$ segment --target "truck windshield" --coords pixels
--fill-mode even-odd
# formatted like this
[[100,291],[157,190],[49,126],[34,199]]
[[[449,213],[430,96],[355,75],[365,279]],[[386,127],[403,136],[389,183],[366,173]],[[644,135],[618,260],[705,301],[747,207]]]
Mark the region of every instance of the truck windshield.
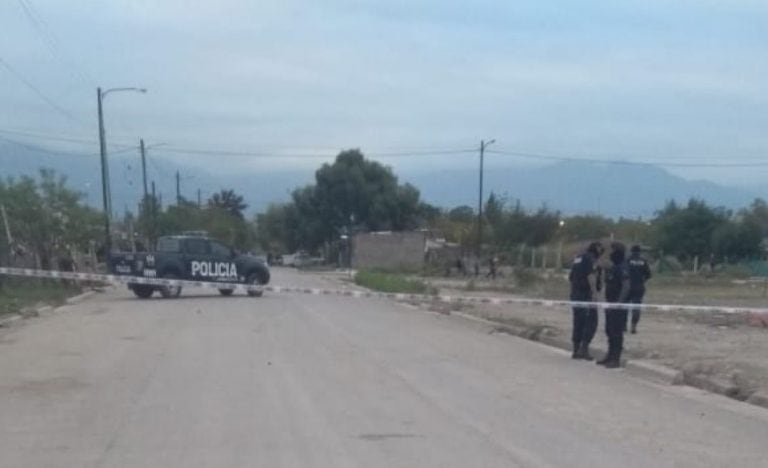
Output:
[[159,238],[157,246],[157,252],[180,252],[180,240],[173,238]]

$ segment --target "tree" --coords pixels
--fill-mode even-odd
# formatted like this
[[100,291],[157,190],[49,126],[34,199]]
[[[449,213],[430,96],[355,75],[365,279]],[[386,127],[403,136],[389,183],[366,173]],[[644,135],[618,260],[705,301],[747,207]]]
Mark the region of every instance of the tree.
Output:
[[57,257],[68,257],[74,250],[87,251],[90,241],[100,238],[103,215],[82,203],[83,194],[67,187],[65,177],[56,175],[53,170],[41,169],[39,176],[39,182],[30,177],[23,177],[18,180],[10,179],[0,182],[0,201],[5,207],[11,231],[15,242],[34,254],[41,267],[48,268],[55,266],[52,261]]
[[496,196],[492,191],[486,202],[484,209],[484,215],[489,225],[494,228],[500,225],[503,217],[505,201]]
[[315,250],[322,245],[337,240],[345,232],[356,230],[376,231],[383,230],[410,230],[424,224],[424,216],[435,213],[421,204],[419,191],[410,184],[400,184],[390,168],[365,158],[358,149],[341,151],[332,164],[324,164],[315,173],[315,184],[294,190],[291,204],[286,206],[283,218],[286,225],[287,246]]
[[249,206],[244,201],[243,197],[235,193],[234,190],[229,190],[223,189],[219,192],[214,194],[208,201],[208,207],[217,208],[227,211],[240,219],[244,219],[243,211]]
[[451,209],[448,213],[448,219],[453,222],[459,223],[470,224],[475,222],[475,213],[472,207],[464,205]]
[[750,220],[734,220],[717,227],[712,234],[712,240],[711,242],[712,250],[719,258],[726,258],[730,261],[734,261],[758,258],[762,254],[761,243],[763,238],[760,226],[756,223]]
[[682,260],[690,259],[710,253],[712,249],[713,233],[727,223],[730,215],[724,208],[714,208],[699,200],[691,199],[686,206],[681,208],[673,201],[668,203],[666,207],[658,213],[653,223],[656,246],[667,254],[675,255]]

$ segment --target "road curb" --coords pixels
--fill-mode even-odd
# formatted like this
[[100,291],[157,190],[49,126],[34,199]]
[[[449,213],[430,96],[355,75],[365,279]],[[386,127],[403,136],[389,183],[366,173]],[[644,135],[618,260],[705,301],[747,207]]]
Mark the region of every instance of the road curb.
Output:
[[628,360],[625,365],[625,369],[629,374],[659,383],[670,384],[681,384],[682,371],[677,370],[654,362],[642,360]]
[[766,408],[768,408],[768,390],[761,390],[752,394],[746,401],[748,403]]
[[[748,399],[739,398],[739,388],[731,382],[701,375],[688,373],[654,362],[646,360],[635,359],[633,360],[623,360],[624,368],[628,374],[644,380],[667,385],[683,385],[703,390],[757,406],[768,408],[768,391],[759,391],[753,394]],[[492,332],[502,333],[542,344],[569,352],[572,346],[570,342],[560,337],[543,334],[532,335],[530,329],[520,327],[479,317],[466,313],[454,311],[450,314],[464,319],[493,326]],[[606,352],[599,347],[593,347],[597,352]]]
[[46,305],[30,310],[23,312],[10,314],[8,317],[0,318],[0,328],[8,327],[13,323],[21,320],[36,317],[49,312],[56,311],[67,305],[74,305],[82,302],[98,292],[94,290],[90,290],[66,299],[63,305],[55,307],[51,305]]
[[66,304],[70,304],[71,305],[79,303],[83,301],[96,293],[96,291],[94,290],[90,290],[75,296],[66,299]]

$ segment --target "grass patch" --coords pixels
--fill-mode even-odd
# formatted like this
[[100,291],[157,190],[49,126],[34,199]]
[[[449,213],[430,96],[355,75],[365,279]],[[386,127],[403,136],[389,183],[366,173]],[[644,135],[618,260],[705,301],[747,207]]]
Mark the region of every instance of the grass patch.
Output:
[[422,281],[413,279],[400,275],[367,270],[361,270],[355,275],[355,284],[377,291],[396,293],[429,294],[433,293],[432,288]]
[[28,278],[0,277],[0,315],[17,313],[26,307],[34,306],[38,304],[49,305],[59,305],[64,303],[66,299],[81,292],[82,288],[75,284],[69,284],[63,281]]

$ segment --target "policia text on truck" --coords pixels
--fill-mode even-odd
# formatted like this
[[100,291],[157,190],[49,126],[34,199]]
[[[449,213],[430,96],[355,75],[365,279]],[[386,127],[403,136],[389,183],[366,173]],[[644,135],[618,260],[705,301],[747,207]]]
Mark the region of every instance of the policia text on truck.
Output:
[[[237,253],[231,248],[206,236],[198,234],[161,237],[158,241],[156,251],[148,253],[117,253],[110,256],[110,271],[114,274],[157,278],[236,283],[251,285],[266,285],[270,279],[269,268],[259,259],[250,255]],[[174,298],[180,296],[182,286],[160,286],[129,283],[128,287],[140,298],[149,298],[157,289],[164,298]],[[227,296],[233,293],[233,289],[221,288],[220,293]],[[261,291],[247,291],[250,296],[261,296]]]

